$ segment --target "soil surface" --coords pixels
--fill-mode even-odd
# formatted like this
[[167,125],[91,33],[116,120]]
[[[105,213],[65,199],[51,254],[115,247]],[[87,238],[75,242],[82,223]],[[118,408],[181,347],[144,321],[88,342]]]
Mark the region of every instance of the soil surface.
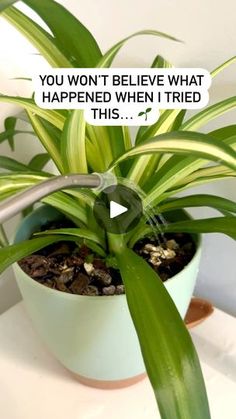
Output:
[[[19,261],[20,268],[33,279],[41,284],[54,289],[68,293],[91,296],[101,295],[105,296],[125,294],[125,291],[119,271],[117,268],[115,258],[111,257],[104,259],[96,254],[84,245],[78,246],[76,243],[63,241],[46,247],[35,253]],[[169,233],[165,237],[151,238],[146,238],[138,242],[134,248],[135,252],[145,259],[158,274],[163,282],[170,278],[182,270],[191,260],[195,252],[195,245],[192,238],[189,234]],[[48,224],[43,226],[42,230],[60,228],[73,227],[69,221],[63,220],[64,221]]]

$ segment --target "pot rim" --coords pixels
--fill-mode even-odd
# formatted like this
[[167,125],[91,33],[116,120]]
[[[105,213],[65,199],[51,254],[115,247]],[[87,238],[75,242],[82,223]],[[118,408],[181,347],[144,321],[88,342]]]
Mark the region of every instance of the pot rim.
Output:
[[[90,300],[97,301],[101,301],[101,298],[106,300],[113,298],[126,298],[126,294],[106,296],[107,295],[91,296],[83,295],[67,293],[65,292],[50,288],[38,282],[32,278],[22,270],[17,261],[13,265],[25,275],[23,275],[24,280],[31,282],[32,285],[39,288],[44,289],[44,291],[55,296],[57,294],[64,298],[73,299],[84,299],[86,298]],[[202,250],[202,235],[194,233],[195,239],[196,250],[192,258],[184,268],[179,272],[175,275],[164,282],[164,284],[170,283],[170,282],[178,280],[179,276],[183,275],[183,272],[190,268],[190,265],[194,263],[194,262],[199,256]],[[15,238],[14,236],[13,242],[15,241],[16,235],[21,227],[22,228],[25,222],[38,212],[47,205],[42,205],[29,214],[25,217],[21,221],[16,231]],[[189,218],[194,219],[186,210],[182,210],[187,214]]]

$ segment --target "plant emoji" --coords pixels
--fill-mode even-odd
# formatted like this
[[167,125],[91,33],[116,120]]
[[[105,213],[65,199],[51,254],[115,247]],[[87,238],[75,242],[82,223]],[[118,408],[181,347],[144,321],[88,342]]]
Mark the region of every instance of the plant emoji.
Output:
[[145,121],[147,121],[147,115],[152,109],[153,108],[148,108],[144,111],[139,113],[138,116],[146,115],[145,116]]

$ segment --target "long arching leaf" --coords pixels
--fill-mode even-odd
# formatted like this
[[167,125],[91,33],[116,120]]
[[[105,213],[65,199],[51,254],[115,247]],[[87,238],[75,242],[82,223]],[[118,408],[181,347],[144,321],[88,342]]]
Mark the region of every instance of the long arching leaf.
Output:
[[19,10],[14,7],[11,7],[2,13],[2,16],[25,36],[37,49],[45,58],[51,66],[56,67],[73,67],[57,46],[52,36],[40,26],[27,16]]
[[38,138],[45,149],[49,154],[52,159],[60,172],[62,173],[63,171],[63,161],[60,153],[59,146],[57,140],[57,138],[52,137],[50,133],[37,115],[30,111],[27,112],[33,128],[38,137]]
[[51,157],[50,156],[48,153],[39,153],[41,154],[36,154],[30,161],[28,165],[28,167],[32,170],[39,171],[43,169],[45,165],[49,162]]
[[[0,249],[0,274],[8,267],[19,260],[49,245],[63,240],[61,235],[53,235],[51,236],[47,236],[25,241],[9,246],[3,247],[5,248]],[[72,241],[76,241],[75,236],[67,236],[65,240]]]
[[200,112],[196,114],[188,120],[183,124],[181,125],[180,129],[183,130],[187,131],[188,130],[193,131],[198,129],[207,124],[207,123],[229,111],[234,109],[236,106],[236,96],[232,97],[224,100],[204,109]]
[[[128,305],[136,329],[148,375],[156,397],[162,419],[210,419],[210,415],[204,383],[198,358],[189,334],[172,300],[160,279],[151,267],[140,257],[130,249],[125,248],[116,255],[118,263],[125,286]],[[190,396],[189,392],[193,387],[194,389]]]
[[53,110],[48,110],[38,107],[32,99],[16,96],[10,96],[0,94],[0,102],[3,102],[12,103],[20,106],[26,110],[32,112],[32,113],[41,117],[52,124],[59,129],[62,130],[65,122],[65,116],[60,112]]
[[97,63],[97,67],[105,68],[110,66],[118,53],[125,43],[131,39],[137,36],[146,35],[158,36],[159,37],[168,39],[174,41],[180,42],[178,39],[172,36],[165,33],[154,30],[144,30],[137,32],[123,39],[109,49],[103,56],[101,60]]
[[236,152],[229,146],[216,139],[210,137],[209,135],[192,132],[183,132],[173,132],[157,136],[141,145],[135,147],[127,152],[112,164],[111,169],[121,162],[129,158],[143,154],[151,154],[157,152],[161,153],[194,154],[208,160],[216,161],[220,161],[234,170],[236,170]]
[[161,203],[157,209],[161,212],[165,212],[174,210],[182,208],[197,207],[204,207],[208,206],[212,208],[216,209],[220,211],[226,211],[236,213],[236,203],[228,199],[220,197],[214,195],[204,194],[198,194],[194,195],[172,199],[166,202]]
[[234,239],[236,239],[236,216],[228,216],[226,217],[220,217],[195,220],[182,221],[165,225],[163,227],[163,232],[179,232],[184,233],[182,232],[199,233],[212,233],[216,232],[225,234]]
[[86,27],[62,5],[52,0],[23,0],[23,2],[33,9],[43,20],[48,26],[54,35],[55,43],[63,54],[74,67],[88,68],[95,67],[98,61],[101,59],[102,55],[99,47],[95,39]]
[[81,238],[93,241],[103,247],[105,246],[105,243],[94,233],[87,229],[77,228],[64,228],[62,229],[48,230],[38,233],[35,234],[35,236],[61,235],[64,236],[74,236],[78,238]]
[[4,10],[18,1],[19,0],[0,0],[0,12],[4,11]]
[[[236,217],[229,213],[229,215],[220,217],[192,220],[180,221],[175,223],[163,224],[161,226],[161,233],[163,234],[167,232],[192,233],[221,233],[227,235],[233,239],[236,239]],[[141,225],[136,229],[134,233],[130,238],[128,244],[132,249],[136,242],[145,237],[149,237],[153,236],[154,232],[153,226],[146,225],[146,226]],[[158,227],[157,234],[160,234],[160,229]],[[159,213],[159,207],[158,210]]]
[[11,171],[17,171],[17,172],[21,171],[25,173],[25,172],[30,171],[29,167],[28,166],[23,164],[12,158],[0,155],[0,168],[3,169]]
[[86,125],[84,117],[84,110],[73,110],[66,121],[62,135],[61,146],[61,154],[63,161],[64,173],[87,173],[88,171],[86,155],[86,146],[85,127]]

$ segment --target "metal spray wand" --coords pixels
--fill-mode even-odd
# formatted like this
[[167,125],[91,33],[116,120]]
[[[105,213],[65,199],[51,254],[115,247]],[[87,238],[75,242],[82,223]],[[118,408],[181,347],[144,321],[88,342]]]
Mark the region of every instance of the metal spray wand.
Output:
[[117,184],[116,177],[111,173],[107,172],[101,174],[97,173],[91,174],[73,174],[62,176],[56,176],[40,183],[0,203],[0,225],[24,209],[52,193],[63,189],[72,188],[91,188],[100,191],[106,188]]

